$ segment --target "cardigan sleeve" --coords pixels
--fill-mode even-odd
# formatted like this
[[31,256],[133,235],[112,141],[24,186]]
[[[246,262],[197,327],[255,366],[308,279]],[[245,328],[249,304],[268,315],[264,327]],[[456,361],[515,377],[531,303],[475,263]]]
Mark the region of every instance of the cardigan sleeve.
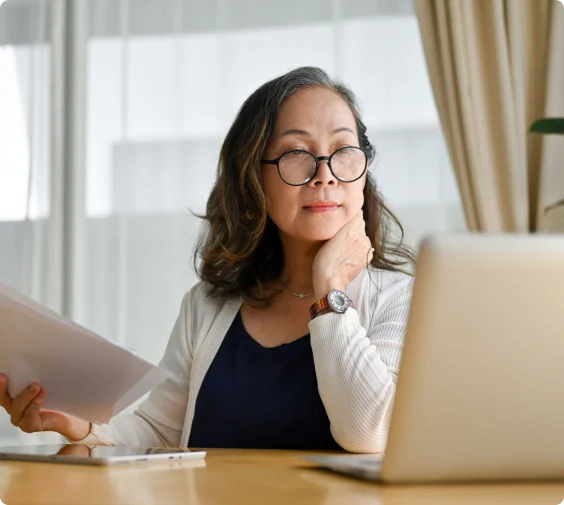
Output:
[[404,336],[410,308],[412,277],[397,274],[395,282],[378,292],[377,299],[369,301],[375,306],[373,319],[367,329],[362,325],[357,311],[351,308],[343,314],[327,313],[310,321],[309,328],[319,391],[330,421],[332,434],[339,445],[349,452],[366,453],[383,452],[386,444],[395,393]]
[[188,338],[192,300],[194,288],[183,297],[179,315],[174,325],[164,354],[158,366],[170,371],[172,375],[151,391],[149,395],[132,414],[119,414],[107,424],[93,425],[90,434],[80,441],[68,441],[72,443],[86,445],[179,446],[187,405],[189,380],[192,362],[192,353]]

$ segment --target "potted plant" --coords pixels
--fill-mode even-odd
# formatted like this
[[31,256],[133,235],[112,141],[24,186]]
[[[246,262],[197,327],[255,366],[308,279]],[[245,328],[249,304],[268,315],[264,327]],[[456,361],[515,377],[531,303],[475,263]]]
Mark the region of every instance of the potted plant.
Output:
[[[564,118],[552,117],[547,118],[542,118],[535,121],[531,126],[530,131],[537,134],[555,134],[564,135]],[[564,205],[564,199],[563,199],[550,205],[545,209],[545,213],[546,213],[556,208]]]

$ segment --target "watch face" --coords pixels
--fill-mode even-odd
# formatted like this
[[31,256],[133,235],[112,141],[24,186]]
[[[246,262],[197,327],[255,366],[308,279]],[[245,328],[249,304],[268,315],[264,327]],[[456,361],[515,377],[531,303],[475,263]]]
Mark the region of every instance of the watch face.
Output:
[[348,296],[344,292],[336,290],[332,290],[327,297],[328,305],[336,312],[341,313],[345,312],[348,308],[350,304]]

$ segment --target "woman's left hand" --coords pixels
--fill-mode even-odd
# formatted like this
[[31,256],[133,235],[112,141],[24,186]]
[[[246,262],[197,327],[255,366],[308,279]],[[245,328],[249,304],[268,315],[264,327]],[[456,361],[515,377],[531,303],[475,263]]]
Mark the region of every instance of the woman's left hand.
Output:
[[372,260],[373,252],[370,240],[366,235],[365,222],[361,211],[338,231],[335,236],[326,242],[319,250],[314,260],[312,270],[313,284],[316,300],[323,298],[333,289],[345,291],[348,285],[368,264]]

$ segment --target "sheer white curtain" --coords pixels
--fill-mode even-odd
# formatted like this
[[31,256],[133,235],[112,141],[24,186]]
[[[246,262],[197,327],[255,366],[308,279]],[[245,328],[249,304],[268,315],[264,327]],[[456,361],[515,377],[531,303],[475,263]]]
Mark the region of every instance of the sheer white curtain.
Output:
[[[57,152],[52,151],[56,140],[53,134],[53,105],[56,101],[51,85],[53,62],[52,39],[61,36],[56,27],[49,26],[50,14],[56,14],[61,5],[55,0],[51,5],[48,1],[24,2],[9,0],[0,3],[0,282],[21,291],[55,310],[62,310],[62,283],[60,230],[56,230],[60,215],[58,203],[53,204],[53,195],[57,195],[57,185],[52,176],[60,160]],[[34,443],[58,439],[49,435],[24,436],[10,424],[7,416],[3,412],[0,416],[0,444],[4,445],[15,442]]]
[[[136,349],[141,355],[155,362],[161,357],[183,294],[196,280],[192,264],[192,251],[199,224],[189,211],[202,211],[214,177],[220,143],[243,100],[261,83],[299,65],[318,65],[351,86],[360,98],[370,136],[378,151],[378,162],[373,166],[378,184],[407,229],[409,242],[416,244],[423,233],[465,227],[460,202],[440,128],[427,73],[412,0],[177,0],[79,0],[73,4],[78,11],[73,19],[84,24],[75,34],[70,76],[74,91],[74,128],[66,138],[72,161],[66,176],[73,178],[67,198],[72,198],[73,217],[65,259],[69,260],[64,295],[67,315],[109,339]],[[40,134],[48,135],[47,124]],[[17,266],[18,256],[9,260]]]

